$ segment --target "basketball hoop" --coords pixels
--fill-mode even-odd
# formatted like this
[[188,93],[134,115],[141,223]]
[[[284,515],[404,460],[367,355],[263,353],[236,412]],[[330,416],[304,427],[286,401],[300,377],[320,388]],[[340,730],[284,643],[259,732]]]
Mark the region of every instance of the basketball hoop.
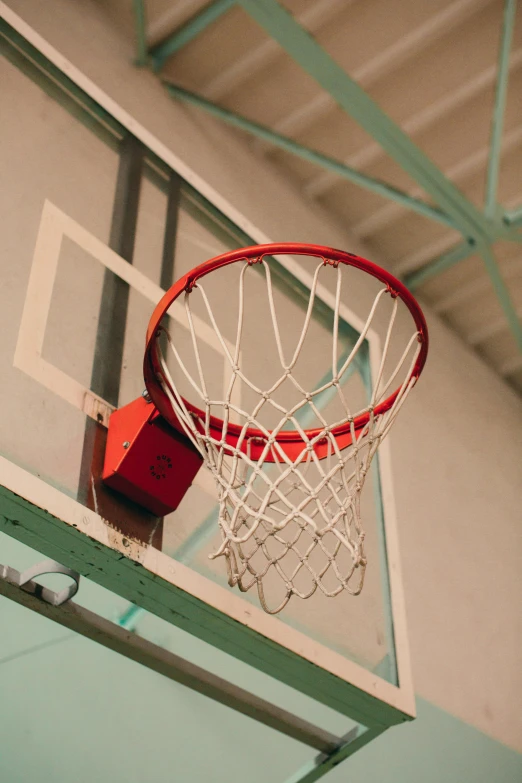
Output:
[[[427,355],[428,339],[426,322],[417,302],[400,281],[373,263],[349,253],[317,245],[282,243],[243,248],[213,258],[182,277],[164,296],[155,309],[147,331],[144,374],[148,395],[163,418],[178,432],[183,433],[201,455],[218,488],[221,544],[211,557],[225,557],[229,584],[245,592],[255,585],[264,611],[277,614],[294,594],[307,599],[318,589],[330,597],[344,590],[357,595],[362,589],[366,564],[360,506],[360,496],[372,459],[421,373]],[[281,369],[276,382],[264,389],[247,377],[243,368],[241,351],[245,306],[245,279],[253,265],[264,266],[270,317],[277,348],[274,360]],[[301,335],[291,357],[285,355],[277,318],[271,275],[272,256],[280,254],[318,258]],[[314,390],[305,389],[293,373],[309,328],[318,285],[319,272],[326,264],[337,278],[333,319],[331,379]],[[355,267],[383,283],[349,355],[340,362],[337,345],[340,319],[342,267]],[[372,323],[386,296],[393,299],[382,355],[367,406],[354,412],[342,391],[345,375],[365,344]],[[211,273],[234,263],[244,264],[239,276],[237,333],[234,346],[229,345],[221,332],[201,280]],[[199,348],[190,303],[196,292],[201,298],[228,365],[230,380],[222,398],[214,400],[207,391],[204,360]],[[196,372],[191,374],[163,321],[173,303],[182,296],[193,347]],[[416,325],[388,378],[384,371],[399,301],[405,303]],[[329,422],[317,404],[317,397],[329,389],[337,394],[342,406],[342,416]],[[263,584],[268,574],[277,574],[283,586],[283,594],[272,607],[268,605]],[[283,383],[292,383],[299,401],[288,410],[273,398]],[[182,396],[166,360],[174,361],[180,375],[194,391],[196,403]],[[241,382],[257,402],[248,412],[234,401],[234,387]],[[321,426],[304,430],[298,414],[307,405]],[[281,416],[276,426],[269,430],[260,420],[262,410],[268,406]],[[224,413],[220,418],[212,414],[217,407]]]

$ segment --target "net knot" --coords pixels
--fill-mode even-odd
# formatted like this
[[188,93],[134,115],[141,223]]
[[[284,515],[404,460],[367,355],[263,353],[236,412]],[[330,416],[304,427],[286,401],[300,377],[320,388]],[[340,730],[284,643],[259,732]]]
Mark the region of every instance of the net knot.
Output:
[[325,257],[323,257],[323,265],[325,266],[329,265],[336,269],[339,265],[339,261],[331,258]]

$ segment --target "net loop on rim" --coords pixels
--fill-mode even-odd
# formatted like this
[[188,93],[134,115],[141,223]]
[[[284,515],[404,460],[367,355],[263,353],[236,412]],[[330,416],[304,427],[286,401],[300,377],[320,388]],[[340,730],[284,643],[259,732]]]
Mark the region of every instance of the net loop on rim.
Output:
[[[427,347],[427,335],[422,315],[392,371],[384,371],[400,299],[406,299],[400,283],[386,273],[361,330],[346,356],[339,357],[339,330],[343,264],[357,265],[342,258],[309,251],[310,246],[301,246],[320,259],[312,277],[304,319],[294,350],[285,354],[275,301],[270,266],[262,250],[232,259],[244,262],[239,276],[238,313],[235,341],[231,346],[222,334],[200,275],[180,284],[178,295],[183,297],[196,371],[190,372],[169,332],[158,321],[152,329],[148,349],[155,382],[146,386],[164,416],[187,436],[201,454],[217,485],[221,541],[211,558],[225,557],[229,584],[245,592],[256,586],[262,608],[271,615],[281,611],[293,595],[307,599],[318,590],[330,598],[346,591],[357,596],[362,590],[367,562],[364,547],[365,536],[361,518],[361,494],[374,455],[393,424],[421,370]],[[246,375],[241,351],[245,310],[245,277],[253,264],[263,264],[269,313],[275,341],[274,362],[281,367],[276,379],[268,388],[262,388]],[[331,378],[310,391],[293,374],[310,329],[320,270],[327,264],[337,276],[332,331]],[[342,386],[367,339],[375,315],[388,293],[393,299],[381,356],[367,405],[360,410],[352,411]],[[229,381],[222,398],[216,400],[209,392],[191,306],[193,296],[199,295],[228,367]],[[198,399],[198,408],[182,396],[167,363],[169,354]],[[342,414],[329,422],[317,399],[329,390],[337,396]],[[288,409],[274,397],[284,383],[292,384],[298,400]],[[257,402],[247,411],[233,396],[238,382],[246,387]],[[275,427],[267,429],[260,418],[268,407],[281,416]],[[276,598],[265,593],[268,574],[272,585],[275,574],[281,590]],[[302,415],[312,415],[318,425],[312,430],[303,427]],[[218,406],[224,418],[216,419],[211,413]]]

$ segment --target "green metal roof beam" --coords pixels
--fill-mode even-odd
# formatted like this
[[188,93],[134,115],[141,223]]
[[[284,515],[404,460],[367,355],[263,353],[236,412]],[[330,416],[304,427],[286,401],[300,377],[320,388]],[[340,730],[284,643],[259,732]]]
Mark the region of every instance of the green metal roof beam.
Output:
[[146,21],[145,0],[133,0],[133,6],[135,22],[136,38],[136,57],[135,64],[139,66],[143,66],[147,64],[148,58],[146,36]]
[[505,284],[494,256],[491,247],[486,244],[482,244],[478,249],[482,257],[494,289],[516,341],[521,354],[522,352],[522,326]]
[[500,45],[495,100],[491,128],[490,147],[486,185],[485,212],[487,217],[494,218],[497,208],[497,194],[500,164],[502,135],[507,93],[509,73],[509,63],[511,44],[515,20],[517,0],[506,0],[505,3],[502,32]]
[[344,164],[323,154],[299,144],[294,140],[281,135],[264,126],[258,124],[219,106],[195,94],[168,82],[163,83],[171,96],[202,109],[224,121],[272,144],[312,163],[334,172],[339,176],[397,203],[428,218],[452,227],[457,228],[450,217],[440,210],[397,189],[382,181],[371,178]]
[[447,270],[459,262],[470,257],[477,252],[477,247],[474,241],[466,241],[456,246],[446,253],[440,256],[414,271],[403,276],[403,281],[411,291],[417,290],[420,286],[433,277]]
[[279,43],[294,60],[328,92],[341,108],[361,125],[404,170],[427,192],[442,209],[453,218],[461,233],[467,237],[488,237],[489,231],[483,215],[444,175],[438,168],[350,77],[294,18],[275,0],[237,0],[238,4],[273,38]]
[[191,18],[186,23],[167,38],[155,46],[150,51],[154,71],[159,71],[167,60],[174,54],[195,38],[235,4],[235,0],[214,0]]

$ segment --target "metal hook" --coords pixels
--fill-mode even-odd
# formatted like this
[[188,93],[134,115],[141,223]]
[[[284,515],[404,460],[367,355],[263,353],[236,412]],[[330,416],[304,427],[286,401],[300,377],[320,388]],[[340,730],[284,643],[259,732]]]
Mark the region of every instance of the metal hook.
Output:
[[53,560],[47,560],[36,564],[19,575],[18,585],[21,587],[37,577],[42,576],[46,574],[57,573],[70,577],[73,581],[71,585],[58,592],[54,592],[48,588],[40,586],[41,590],[39,597],[46,602],[54,606],[59,606],[67,602],[78,592],[79,586],[80,574],[72,569],[68,568]]

